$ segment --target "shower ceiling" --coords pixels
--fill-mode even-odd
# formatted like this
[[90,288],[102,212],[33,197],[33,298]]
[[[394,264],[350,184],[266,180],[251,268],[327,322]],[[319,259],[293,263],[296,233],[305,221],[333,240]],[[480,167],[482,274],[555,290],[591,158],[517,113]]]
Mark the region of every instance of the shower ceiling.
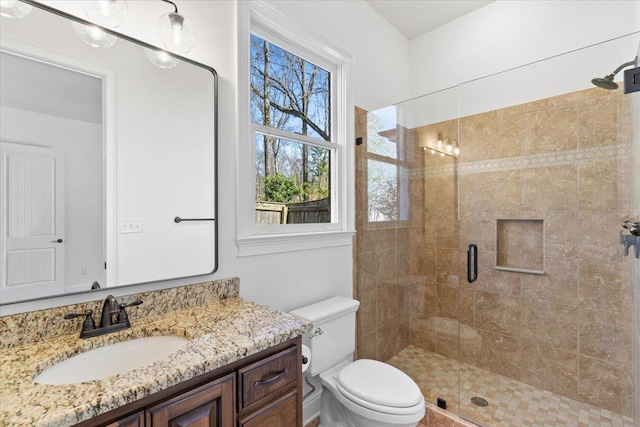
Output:
[[484,0],[461,0],[457,1],[447,0],[366,0],[370,5],[393,26],[409,40],[413,39],[434,29],[493,2]]

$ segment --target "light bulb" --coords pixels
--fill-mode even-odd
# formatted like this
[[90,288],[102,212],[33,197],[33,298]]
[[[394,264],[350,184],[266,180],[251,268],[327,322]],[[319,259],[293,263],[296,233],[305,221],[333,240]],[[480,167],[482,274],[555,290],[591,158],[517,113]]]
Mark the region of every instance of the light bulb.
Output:
[[0,16],[11,18],[21,18],[29,14],[32,10],[32,6],[17,0],[0,0]]
[[82,0],[79,1],[89,19],[99,25],[114,28],[119,26],[123,23],[127,8],[127,0]]
[[443,141],[439,139],[436,144],[437,148],[442,148],[443,146]]
[[457,147],[456,146],[453,150],[453,154],[456,156],[458,156],[460,153],[460,149]]
[[445,150],[449,153],[451,153],[453,149],[453,148],[451,144],[447,144]]
[[102,16],[107,17],[109,14],[109,3],[110,2],[102,0],[104,1],[98,1],[99,5],[99,10]]
[[429,150],[432,155],[433,155],[437,152],[435,150],[431,149]]
[[442,158],[446,155],[445,154],[441,152],[440,154],[440,158],[441,156]]
[[107,48],[112,46],[117,41],[117,37],[104,31],[104,30],[96,26],[81,24],[77,22],[72,22],[72,27],[74,31],[82,41],[94,47],[101,48]]
[[161,50],[157,50],[145,48],[145,53],[149,60],[155,65],[160,68],[166,69],[170,69],[176,67],[180,61],[176,58],[165,51]]
[[191,29],[188,20],[182,15],[176,12],[171,12],[161,16],[158,22],[159,31],[161,36],[164,47],[169,50],[178,53],[188,53],[192,48],[195,43],[195,35]]
[[92,39],[96,41],[100,41],[103,40],[106,36],[108,34],[99,28],[94,26],[89,26],[87,32],[87,33]]

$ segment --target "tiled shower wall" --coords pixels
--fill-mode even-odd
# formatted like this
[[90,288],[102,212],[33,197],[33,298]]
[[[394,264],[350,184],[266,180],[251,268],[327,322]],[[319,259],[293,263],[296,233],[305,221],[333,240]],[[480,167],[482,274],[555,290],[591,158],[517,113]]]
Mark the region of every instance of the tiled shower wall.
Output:
[[[357,295],[362,304],[358,317],[358,356],[385,360],[409,343],[533,385],[625,415],[633,415],[633,318],[632,257],[621,257],[620,224],[632,211],[630,98],[617,91],[592,89],[405,131],[417,145],[410,175],[410,220],[401,224],[374,227],[366,222],[366,160],[357,147]],[[497,219],[529,219],[544,221],[544,246],[538,244],[540,236],[523,236],[512,241],[512,251],[544,257],[544,275],[495,270]],[[439,133],[459,140],[461,152],[459,159],[434,155],[419,148]],[[466,244],[477,243],[479,250],[479,280],[471,285],[466,282]],[[462,346],[457,345],[458,320],[460,324]],[[355,136],[366,136],[366,129],[359,128]],[[356,121],[366,127],[366,119]]]

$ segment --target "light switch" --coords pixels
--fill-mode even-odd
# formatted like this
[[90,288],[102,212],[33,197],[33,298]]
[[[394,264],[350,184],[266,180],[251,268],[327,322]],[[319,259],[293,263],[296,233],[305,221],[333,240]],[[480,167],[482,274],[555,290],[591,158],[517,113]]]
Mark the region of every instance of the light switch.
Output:
[[142,225],[141,221],[137,220],[127,220],[122,222],[121,227],[121,234],[132,233],[142,233]]

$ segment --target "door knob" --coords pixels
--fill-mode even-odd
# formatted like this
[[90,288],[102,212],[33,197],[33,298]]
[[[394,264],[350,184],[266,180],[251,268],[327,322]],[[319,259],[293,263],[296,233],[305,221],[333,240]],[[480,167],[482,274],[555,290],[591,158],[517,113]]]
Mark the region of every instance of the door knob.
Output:
[[61,239],[58,239],[52,242],[55,243],[62,243],[63,241],[63,239],[59,238]]

